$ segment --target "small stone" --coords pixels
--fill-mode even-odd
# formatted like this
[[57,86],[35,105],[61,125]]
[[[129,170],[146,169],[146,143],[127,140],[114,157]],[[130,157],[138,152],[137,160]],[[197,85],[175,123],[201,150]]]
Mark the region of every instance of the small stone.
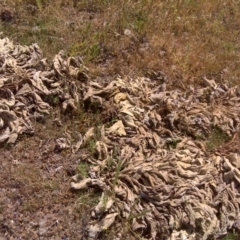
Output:
[[32,29],[33,32],[40,32],[40,28],[38,26],[34,26]]
[[132,36],[132,32],[128,29],[125,29],[124,31],[124,35],[129,36],[129,37]]

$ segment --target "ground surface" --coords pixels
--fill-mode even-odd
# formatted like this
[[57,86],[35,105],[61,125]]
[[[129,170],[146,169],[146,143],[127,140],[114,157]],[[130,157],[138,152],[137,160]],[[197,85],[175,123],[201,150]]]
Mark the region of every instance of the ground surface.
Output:
[[[177,8],[172,2],[165,6],[166,14],[160,14],[163,18],[157,30],[149,27],[149,23],[153,16],[147,20],[147,16],[140,7],[135,15],[127,12],[127,7],[121,9],[125,15],[121,18],[117,13],[118,4],[113,5],[109,9],[116,13],[104,11],[104,6],[98,0],[93,4],[79,0],[74,8],[71,1],[57,5],[56,9],[52,4],[47,5],[46,1],[26,1],[25,5],[20,1],[3,1],[0,25],[0,32],[24,45],[37,41],[49,58],[63,48],[71,55],[81,54],[85,56],[87,64],[90,68],[90,77],[101,80],[108,78],[114,78],[117,74],[124,75],[147,75],[152,79],[162,78],[161,71],[167,72],[166,76],[172,81],[174,86],[181,87],[184,82],[189,83],[197,82],[203,74],[216,77],[216,81],[221,81],[223,76],[235,84],[238,80],[239,70],[239,22],[238,14],[239,5],[226,0],[226,5],[204,3],[208,7],[205,13],[194,1],[182,1],[184,6]],[[0,150],[1,165],[0,172],[0,239],[86,239],[86,227],[90,219],[91,208],[99,199],[100,193],[88,191],[77,193],[70,190],[70,177],[79,171],[83,172],[84,168],[79,169],[79,155],[92,154],[93,148],[90,144],[76,155],[71,154],[68,150],[57,152],[55,148],[55,140],[63,134],[67,126],[69,130],[78,128],[82,134],[91,126],[95,126],[104,119],[97,112],[91,113],[84,112],[84,117],[79,118],[82,112],[75,116],[61,116],[57,107],[42,123],[35,122],[35,136],[22,136],[14,146],[3,144]],[[126,228],[124,239],[136,239],[127,226],[120,226]],[[114,239],[111,231],[98,239]],[[58,127],[54,122],[55,117],[61,118],[63,125]],[[213,132],[211,142],[219,141]],[[183,17],[184,21],[178,25],[178,17]],[[199,14],[199,22],[195,22],[195,17]],[[215,13],[221,8],[221,16]],[[109,27],[103,31],[102,25]],[[106,19],[110,19],[109,24],[105,23]],[[126,29],[131,29],[129,35]],[[224,147],[219,150],[225,151]]]
[[0,198],[1,204],[1,218],[0,239],[81,239],[84,232],[84,223],[83,219],[86,220],[89,213],[82,208],[82,212],[78,212],[75,208],[78,196],[70,191],[69,186],[69,178],[75,171],[77,167],[77,156],[69,156],[67,153],[61,154],[54,153],[55,140],[60,130],[52,124],[52,119],[48,119],[46,123],[36,125],[36,131],[33,137],[25,136],[13,147],[6,146],[1,149],[1,194]]

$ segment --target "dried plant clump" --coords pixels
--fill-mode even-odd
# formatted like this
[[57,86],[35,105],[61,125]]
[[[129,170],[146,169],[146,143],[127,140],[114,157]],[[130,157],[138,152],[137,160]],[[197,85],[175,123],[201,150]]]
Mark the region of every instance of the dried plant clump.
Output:
[[79,101],[79,97],[76,93],[76,81],[83,79],[87,79],[86,69],[81,59],[72,57],[67,58],[62,50],[54,57],[52,65],[48,64],[46,59],[42,59],[42,51],[36,43],[29,46],[14,45],[12,41],[6,38],[0,39],[0,70],[1,74],[0,81],[0,128],[1,126],[0,143],[6,140],[10,143],[14,143],[19,135],[24,133],[31,134],[35,131],[32,124],[33,120],[43,119],[45,115],[50,113],[51,107],[47,100],[56,97],[61,100],[63,112],[76,109],[76,105]]
[[[99,203],[91,213],[97,224],[89,224],[89,237],[95,239],[99,233],[106,230],[118,219],[124,218],[130,222],[133,231],[141,233],[147,239],[169,238],[174,239],[181,237],[185,239],[209,239],[209,237],[221,237],[227,234],[228,229],[235,229],[239,220],[239,192],[240,176],[239,167],[240,155],[231,152],[226,155],[216,153],[210,155],[206,149],[205,142],[216,127],[222,130],[229,138],[239,131],[239,121],[240,111],[238,106],[240,102],[238,87],[230,87],[226,84],[219,85],[204,77],[203,82],[204,87],[189,87],[186,91],[174,90],[167,91],[167,83],[160,84],[147,78],[125,79],[118,78],[110,83],[105,87],[96,82],[86,82],[86,91],[83,95],[83,101],[98,101],[100,105],[110,101],[117,110],[116,120],[108,127],[102,126],[101,135],[101,140],[96,142],[97,155],[86,159],[92,165],[86,178],[79,182],[72,182],[71,186],[75,189],[82,189],[90,187],[98,187],[103,193]],[[117,147],[119,148],[118,153],[113,150]],[[111,159],[111,164],[109,167],[109,159]]]

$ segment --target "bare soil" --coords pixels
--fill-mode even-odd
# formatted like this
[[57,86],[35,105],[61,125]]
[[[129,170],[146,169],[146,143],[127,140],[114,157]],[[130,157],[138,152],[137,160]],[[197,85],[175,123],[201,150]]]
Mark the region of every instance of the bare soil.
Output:
[[[71,176],[75,174],[78,165],[79,157],[84,150],[77,155],[73,155],[67,150],[59,153],[55,148],[55,140],[62,135],[66,127],[72,123],[81,130],[88,125],[88,121],[75,122],[74,117],[65,117],[62,122],[64,126],[58,127],[53,122],[55,114],[54,114],[41,123],[35,123],[35,132],[34,136],[22,136],[15,145],[11,146],[7,145],[3,145],[0,150],[1,157],[0,178],[1,185],[0,198],[0,239],[83,239],[86,232],[86,224],[90,215],[91,205],[95,203],[99,196],[98,193],[85,192],[81,193],[72,192],[69,187]],[[91,119],[88,113],[88,120]]]

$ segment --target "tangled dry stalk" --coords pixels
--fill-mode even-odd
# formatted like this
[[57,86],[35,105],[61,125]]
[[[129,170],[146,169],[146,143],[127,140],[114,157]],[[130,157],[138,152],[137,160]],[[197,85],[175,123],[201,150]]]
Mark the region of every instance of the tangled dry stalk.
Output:
[[[0,77],[1,95],[0,104],[1,142],[14,143],[19,134],[34,132],[33,120],[50,113],[51,107],[46,100],[57,96],[62,104],[62,111],[75,110],[80,102],[89,103],[100,106],[110,104],[117,110],[114,114],[115,119],[110,126],[101,126],[101,139],[96,142],[96,154],[80,159],[91,164],[87,177],[79,181],[82,176],[74,176],[70,187],[77,190],[92,187],[98,187],[102,192],[101,199],[92,212],[93,221],[88,227],[88,235],[90,239],[96,239],[99,233],[106,230],[119,218],[127,219],[130,223],[133,231],[139,233],[146,239],[208,239],[212,237],[217,238],[226,235],[229,229],[239,229],[240,219],[239,211],[240,197],[239,193],[240,175],[240,156],[235,152],[231,152],[225,155],[218,153],[211,154],[206,150],[204,142],[214,127],[218,127],[231,137],[239,131],[240,102],[239,91],[237,87],[230,87],[226,84],[217,85],[215,81],[204,78],[201,87],[195,87],[189,86],[186,91],[168,89],[168,81],[164,78],[154,81],[147,78],[125,79],[119,78],[109,83],[103,84],[88,80],[87,69],[79,57],[66,57],[62,51],[56,55],[52,63],[48,63],[46,59],[42,59],[41,49],[35,44],[28,47],[13,44],[8,38],[2,38],[0,42]],[[94,128],[90,128],[83,137],[78,132],[74,133],[79,139],[74,143],[70,140],[71,136],[67,132],[63,138],[57,139],[57,149],[70,148],[75,155],[94,134]],[[121,236],[120,228],[117,236]]]

